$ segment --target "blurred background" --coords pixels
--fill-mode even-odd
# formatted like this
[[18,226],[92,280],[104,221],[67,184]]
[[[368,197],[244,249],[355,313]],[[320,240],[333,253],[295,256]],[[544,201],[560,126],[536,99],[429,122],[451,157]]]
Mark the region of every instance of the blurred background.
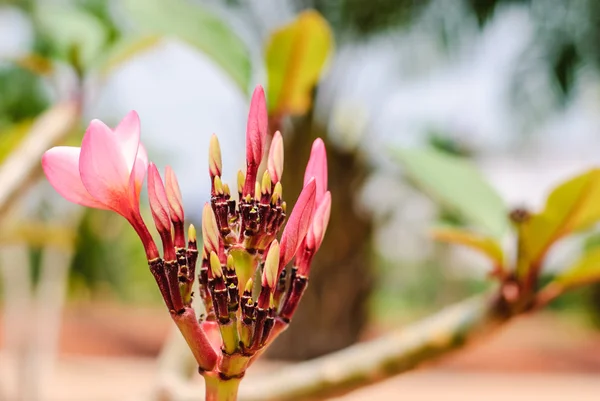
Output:
[[[595,0],[53,0],[0,0],[0,329],[0,400],[89,400],[160,399],[163,386],[176,371],[192,377],[185,349],[181,351],[134,231],[116,214],[79,207],[62,200],[41,176],[39,153],[56,144],[79,144],[88,121],[97,117],[113,127],[131,109],[137,110],[142,120],[142,137],[151,158],[162,168],[169,163],[179,176],[188,220],[199,225],[202,206],[210,194],[207,145],[212,132],[218,134],[223,151],[224,181],[235,186],[235,175],[244,162],[244,137],[250,90],[258,83],[267,87],[271,129],[282,129],[286,148],[284,194],[290,204],[299,191],[312,140],[320,135],[327,142],[333,207],[328,234],[312,269],[309,290],[292,325],[251,373],[268,372],[269,366],[320,356],[424,317],[449,304],[487,289],[491,263],[472,251],[434,242],[429,229],[440,222],[469,226],[470,220],[425,194],[395,156],[399,149],[434,149],[470,159],[507,207],[541,208],[551,187],[600,161],[600,3]],[[497,337],[450,358],[432,369],[390,381],[346,399],[397,399],[398,394],[413,394],[414,399],[439,399],[441,390],[462,400],[509,396],[526,400],[545,391],[545,399],[587,399],[600,389],[600,286],[589,286],[561,298],[546,312],[517,321]],[[561,242],[547,259],[547,274],[557,271],[584,247],[597,246],[600,237],[592,232]],[[503,235],[507,250],[513,249],[514,237]]]

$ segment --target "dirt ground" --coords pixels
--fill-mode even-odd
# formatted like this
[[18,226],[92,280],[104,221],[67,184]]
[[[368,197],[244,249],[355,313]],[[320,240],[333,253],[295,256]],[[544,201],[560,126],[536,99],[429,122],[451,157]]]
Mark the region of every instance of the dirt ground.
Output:
[[[516,400],[573,401],[600,400],[600,333],[585,329],[549,314],[520,319],[486,341],[415,371],[335,399],[346,401],[371,400],[397,400],[424,401],[454,400],[475,401]],[[132,315],[118,308],[104,307],[85,311],[73,308],[67,310],[61,334],[58,363],[46,385],[46,401],[104,401],[143,400],[156,381],[156,356],[170,327],[161,310],[141,310]],[[3,352],[0,356],[0,390],[9,389],[15,380],[14,362],[9,353]],[[275,366],[268,362],[253,367],[247,380],[252,380],[252,376],[266,373]]]

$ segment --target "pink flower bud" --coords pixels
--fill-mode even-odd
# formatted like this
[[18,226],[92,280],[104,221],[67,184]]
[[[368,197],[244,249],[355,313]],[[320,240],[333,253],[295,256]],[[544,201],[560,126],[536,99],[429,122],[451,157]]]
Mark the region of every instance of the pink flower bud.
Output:
[[170,216],[174,223],[183,223],[184,219],[184,213],[181,194],[180,189],[177,178],[174,172],[170,166],[166,166],[165,171],[165,184],[166,194],[168,201],[169,206]]
[[215,216],[210,204],[206,202],[203,209],[202,218],[202,231],[204,246],[208,254],[212,252],[219,253],[219,232]]
[[264,146],[268,129],[268,117],[265,96],[262,86],[258,85],[255,89],[252,96],[247,124],[246,141],[246,159],[247,165],[246,178],[244,190],[244,195],[253,194],[256,177],[258,168],[262,160]]
[[169,205],[164,185],[155,164],[150,161],[148,169],[148,192],[150,208],[157,230],[162,234],[166,232],[170,234],[171,222],[169,212]]
[[268,170],[272,180],[273,184],[275,184],[280,181],[283,172],[284,164],[284,149],[282,136],[278,130],[274,135],[272,140],[268,158]]
[[262,278],[262,286],[267,287],[272,290],[274,289],[277,281],[278,275],[278,269],[280,254],[280,247],[278,241],[274,240],[271,244],[268,251],[265,262],[264,267]]
[[320,247],[324,237],[330,217],[331,205],[331,193],[327,190],[321,202],[317,207],[315,211],[314,216],[306,237],[306,245],[314,254]]
[[210,138],[209,151],[209,170],[210,176],[212,181],[215,176],[221,176],[222,171],[222,167],[221,152],[219,142],[217,137],[214,133]]
[[328,176],[326,150],[325,146],[321,138],[317,138],[313,143],[309,160],[305,171],[304,182],[305,186],[312,177],[315,177],[316,181],[316,200],[317,204],[320,204],[328,187]]
[[292,259],[296,253],[302,241],[305,237],[312,220],[315,207],[316,185],[316,180],[313,178],[305,185],[296,203],[285,227],[281,238],[280,249],[279,273]]

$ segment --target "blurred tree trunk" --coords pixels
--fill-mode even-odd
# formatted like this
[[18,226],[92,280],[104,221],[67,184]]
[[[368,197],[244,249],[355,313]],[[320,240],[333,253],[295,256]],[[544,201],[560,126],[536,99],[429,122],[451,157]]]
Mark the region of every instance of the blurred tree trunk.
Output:
[[340,150],[328,143],[325,129],[317,125],[311,115],[295,121],[292,135],[284,135],[285,147],[285,168],[283,177],[284,197],[289,203],[287,211],[291,210],[291,202],[297,198],[303,182],[304,172],[313,140],[321,136],[327,145],[329,178],[328,185],[332,195],[332,207],[330,223],[323,243],[313,262],[308,287],[290,326],[269,349],[268,356],[272,358],[301,360],[313,358],[349,346],[357,341],[368,320],[368,299],[373,286],[373,271],[371,267],[371,245],[373,226],[371,218],[358,210],[355,204],[367,174],[367,165],[359,153]]

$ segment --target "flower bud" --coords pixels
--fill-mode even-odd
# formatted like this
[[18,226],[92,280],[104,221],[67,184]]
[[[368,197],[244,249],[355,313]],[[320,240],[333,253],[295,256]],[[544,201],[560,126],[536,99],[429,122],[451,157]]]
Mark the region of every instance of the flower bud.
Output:
[[259,84],[255,89],[252,96],[247,124],[246,141],[246,159],[247,167],[245,184],[244,189],[244,195],[251,194],[256,177],[258,168],[262,160],[263,154],[263,149],[268,129],[268,118],[264,90]]
[[153,219],[157,229],[161,234],[166,232],[170,234],[171,224],[169,213],[169,206],[164,186],[156,165],[150,161],[148,168],[148,190],[149,202]]
[[222,172],[222,165],[221,152],[219,142],[217,136],[213,134],[210,139],[209,150],[209,173],[212,181],[215,176],[221,176]]
[[315,177],[316,183],[316,203],[320,204],[328,186],[328,182],[327,159],[325,146],[321,138],[317,138],[313,143],[309,160],[305,172],[304,181],[304,185],[307,185],[311,177]]
[[267,287],[272,291],[275,287],[278,276],[278,271],[280,252],[280,247],[278,241],[274,240],[271,244],[266,257],[262,278],[262,286]]
[[218,252],[219,248],[219,231],[217,225],[216,219],[213,211],[209,203],[205,203],[203,210],[202,217],[202,230],[204,245],[208,252]]
[[279,273],[292,259],[296,253],[299,246],[306,235],[313,216],[315,207],[316,185],[314,177],[306,184],[298,198],[295,206],[292,211],[284,230],[281,238],[280,249]]
[[268,160],[268,169],[273,183],[277,183],[280,182],[282,176],[284,165],[284,152],[283,141],[281,133],[278,130],[273,136],[269,153]]
[[330,217],[331,205],[331,194],[328,190],[324,196],[322,201],[316,208],[312,222],[306,236],[306,246],[314,252],[316,252],[320,247],[324,237]]

